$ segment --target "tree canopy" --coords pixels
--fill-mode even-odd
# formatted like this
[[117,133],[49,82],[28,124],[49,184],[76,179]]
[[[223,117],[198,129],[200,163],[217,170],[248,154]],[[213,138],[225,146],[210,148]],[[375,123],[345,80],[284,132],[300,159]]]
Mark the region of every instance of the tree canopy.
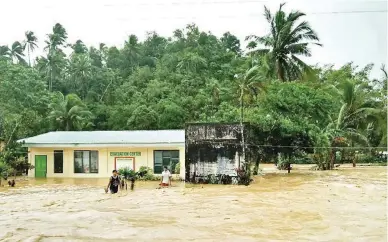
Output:
[[[26,31],[24,40],[16,40],[8,46],[0,46],[0,139],[9,143],[21,138],[55,130],[126,130],[149,129],[174,129],[183,128],[186,122],[210,121],[238,121],[242,118],[258,126],[263,134],[263,145],[285,147],[272,149],[273,153],[296,153],[294,147],[312,147],[324,144],[329,147],[336,136],[344,137],[355,146],[386,146],[387,73],[382,66],[382,77],[374,81],[368,77],[373,64],[360,68],[350,63],[336,70],[330,63],[320,63],[320,67],[307,65],[298,56],[311,56],[309,45],[314,44],[320,45],[318,35],[304,18],[305,14],[298,11],[285,13],[282,4],[276,13],[272,13],[265,7],[264,14],[268,21],[269,33],[263,36],[248,36],[252,40],[245,49],[237,37],[228,32],[218,37],[209,32],[202,31],[194,24],[189,24],[185,28],[174,31],[171,37],[161,36],[155,32],[149,32],[145,40],[141,42],[136,35],[130,35],[123,43],[123,48],[101,44],[97,46],[86,46],[81,39],[73,43],[68,43],[68,34],[64,26],[57,23],[46,37],[44,46],[36,46],[37,39],[32,31]],[[31,61],[30,54],[38,48],[44,48],[45,54]],[[312,152],[311,149],[297,149],[301,152]],[[322,143],[323,135],[331,142]]]

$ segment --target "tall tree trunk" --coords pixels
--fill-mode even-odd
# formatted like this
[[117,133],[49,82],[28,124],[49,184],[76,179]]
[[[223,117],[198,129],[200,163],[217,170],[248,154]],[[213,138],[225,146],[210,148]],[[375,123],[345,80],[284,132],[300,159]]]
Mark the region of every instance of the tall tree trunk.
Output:
[[243,93],[243,88],[239,87],[241,88],[240,93],[241,91],[240,96],[240,123],[241,125],[244,121],[243,122],[244,116],[244,108],[243,97],[244,91]]
[[277,60],[276,63],[277,73],[278,79],[282,81],[283,83],[284,81],[284,75],[283,70],[280,64],[279,60]]
[[[356,167],[356,154],[354,150],[355,149],[352,149],[352,154],[353,152],[352,159],[352,166],[355,167]],[[351,140],[351,147],[353,148],[354,146],[353,142]]]
[[100,102],[102,102],[103,98],[109,87],[112,83],[113,81],[113,80],[112,78],[109,84],[108,84],[102,95],[100,99]]
[[257,155],[256,158],[255,164],[254,168],[253,175],[258,175],[259,166],[260,160],[260,155]]
[[49,87],[49,91],[52,92],[52,88],[53,78],[53,73],[51,72],[53,72],[51,68],[50,72],[50,76]]
[[12,139],[12,137],[14,134],[20,123],[20,119],[19,122],[18,120],[13,130],[12,131],[10,136],[6,144],[6,148],[8,146]]
[[[244,130],[243,123],[244,115],[243,110],[244,112],[243,99],[243,93],[244,95],[243,89],[244,91],[243,87],[241,87],[240,102],[241,109],[240,126],[241,130],[242,144],[242,158],[244,166],[245,164],[245,145]],[[239,161],[238,167],[240,170],[241,165]]]
[[289,153],[288,156],[287,169],[288,173],[290,173],[291,167],[291,156]]
[[335,157],[335,150],[333,147],[331,150],[330,159],[330,163],[329,168],[331,171],[334,167]]
[[31,46],[27,45],[28,53],[29,65],[31,68],[30,54],[30,47]]

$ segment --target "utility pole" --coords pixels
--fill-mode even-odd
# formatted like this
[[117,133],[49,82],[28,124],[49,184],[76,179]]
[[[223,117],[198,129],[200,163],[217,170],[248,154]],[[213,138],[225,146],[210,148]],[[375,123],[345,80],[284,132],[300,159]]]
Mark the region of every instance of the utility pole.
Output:
[[[243,102],[244,86],[242,83],[240,86],[240,129],[242,140],[241,142],[242,146],[242,159],[244,166],[245,164],[245,145],[244,128],[243,124],[244,114],[244,104]],[[240,170],[241,166],[241,165],[239,161],[238,167]],[[238,160],[240,161],[240,159]]]

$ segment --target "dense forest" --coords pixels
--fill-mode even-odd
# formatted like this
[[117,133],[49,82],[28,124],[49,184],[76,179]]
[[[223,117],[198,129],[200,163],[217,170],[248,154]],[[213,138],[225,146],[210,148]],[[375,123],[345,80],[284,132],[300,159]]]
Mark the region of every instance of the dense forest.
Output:
[[[387,145],[387,70],[381,65],[381,79],[372,79],[368,76],[374,64],[363,67],[356,66],[350,62],[338,69],[327,63],[322,63],[318,66],[309,66],[301,59],[311,56],[310,45],[320,45],[319,36],[305,19],[305,14],[298,11],[284,12],[281,5],[278,11],[272,13],[265,7],[264,12],[270,31],[266,36],[247,36],[248,45],[243,47],[237,37],[228,32],[218,37],[209,32],[203,32],[194,24],[174,31],[171,37],[163,37],[154,32],[148,33],[145,41],[139,41],[136,35],[130,35],[122,48],[102,44],[93,47],[85,46],[81,39],[72,44],[67,41],[68,32],[59,22],[46,37],[44,46],[37,46],[37,39],[33,31],[26,31],[24,40],[17,40],[7,46],[0,46],[0,139],[5,145],[2,159],[8,162],[24,151],[15,151],[15,140],[55,130],[107,130],[180,129],[188,122],[249,122],[258,126],[263,134],[263,160],[273,159],[278,153],[290,158],[303,157],[310,152],[319,169],[332,169],[336,151],[355,157],[356,149],[370,155]],[[29,56],[38,48],[45,49],[45,54],[34,59]]]

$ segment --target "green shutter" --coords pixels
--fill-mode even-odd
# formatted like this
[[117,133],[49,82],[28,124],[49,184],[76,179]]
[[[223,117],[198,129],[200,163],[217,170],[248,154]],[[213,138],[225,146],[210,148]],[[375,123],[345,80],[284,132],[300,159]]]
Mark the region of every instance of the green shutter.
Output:
[[171,169],[171,166],[170,168],[171,164],[170,165],[171,158],[169,157],[164,157],[163,160],[163,168],[165,166],[169,169]]
[[157,174],[161,174],[162,170],[162,166],[163,160],[162,155],[163,157],[163,151],[154,151],[154,173]]
[[171,156],[170,151],[163,151],[163,158],[170,158]]
[[83,155],[82,151],[74,151],[74,173],[83,173],[83,163],[82,158],[83,160]]
[[98,151],[91,151],[90,154],[90,173],[98,173]]
[[174,150],[176,151],[171,151],[171,158],[178,158],[179,160],[179,151]]
[[179,150],[166,150],[164,151],[154,151],[154,173],[157,174],[161,174],[163,170],[163,166],[167,166],[168,170],[169,168],[172,174],[175,170],[175,166],[179,163]]

